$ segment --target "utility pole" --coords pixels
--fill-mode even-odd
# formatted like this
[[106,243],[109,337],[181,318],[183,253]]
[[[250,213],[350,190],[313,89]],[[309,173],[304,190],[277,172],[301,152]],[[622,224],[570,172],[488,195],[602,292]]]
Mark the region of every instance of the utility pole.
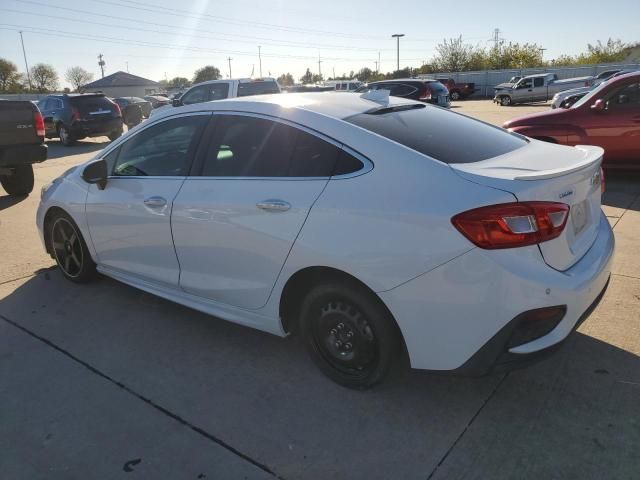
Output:
[[126,63],[126,68],[128,74],[129,72],[129,66],[128,61],[124,62]]
[[405,36],[405,34],[394,34],[393,33],[392,38],[396,38],[397,42],[397,72],[401,71],[400,70],[399,65],[399,44],[400,38]]
[[28,79],[29,88],[32,89],[32,87],[29,68],[27,61],[26,51],[25,50],[23,38],[23,33],[21,30],[19,33],[20,35],[23,52],[24,59],[25,63],[27,77]]
[[322,60],[321,62],[320,52],[318,55],[318,74],[320,78],[322,76],[321,71],[321,66]]
[[379,71],[381,67],[380,56],[380,52],[378,52],[378,57],[377,68],[377,72],[375,73],[379,73]]
[[378,61],[375,61],[374,59],[375,67],[375,72],[377,75],[378,71]]
[[232,59],[233,58],[229,57],[226,59],[228,60],[229,72],[229,78],[232,78],[231,61]]
[[539,48],[540,54],[540,59],[543,60],[544,52],[544,51],[548,49],[546,48]]
[[259,72],[261,79],[262,77],[262,72],[261,55],[261,46],[258,46],[259,64]]
[[489,41],[492,41],[494,44],[494,49],[496,49],[496,50],[500,47],[501,43],[500,34],[500,30],[499,28],[495,28],[493,38]]
[[335,67],[332,67],[333,77],[334,81],[336,76],[335,73]]
[[105,62],[103,59],[103,54],[99,54],[97,58],[99,59],[99,61],[98,63],[101,69],[101,75],[103,79],[104,77],[104,67],[106,63]]
[[251,71],[250,78],[253,78],[254,74],[255,66],[255,64],[251,64],[252,69]]

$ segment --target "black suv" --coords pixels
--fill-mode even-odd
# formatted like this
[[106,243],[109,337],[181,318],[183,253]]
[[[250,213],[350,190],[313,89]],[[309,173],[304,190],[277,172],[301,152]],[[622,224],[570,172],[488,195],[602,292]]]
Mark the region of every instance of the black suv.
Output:
[[390,96],[401,97],[438,105],[442,107],[449,108],[450,104],[449,92],[445,86],[437,80],[409,78],[409,79],[386,80],[382,81],[372,82],[358,88],[355,93],[361,93],[370,90],[390,90]]
[[66,94],[62,95],[51,95],[39,100],[38,106],[44,118],[45,128],[45,134],[47,138],[58,138],[66,146],[72,145],[76,140],[88,137],[108,136],[111,141],[121,136],[123,131],[123,121],[120,107],[102,94]]

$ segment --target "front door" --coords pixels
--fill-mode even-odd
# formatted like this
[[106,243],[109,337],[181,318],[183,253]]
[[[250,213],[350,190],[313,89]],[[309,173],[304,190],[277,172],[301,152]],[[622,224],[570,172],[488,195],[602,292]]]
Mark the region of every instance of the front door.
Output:
[[265,305],[282,267],[312,206],[323,190],[342,151],[339,146],[299,127],[255,115],[241,114],[215,114],[214,134],[210,146],[199,154],[200,169],[185,181],[174,203],[172,219],[172,232],[181,269],[180,285],[187,292],[223,303],[243,308],[256,309]]
[[[637,163],[640,147],[640,84],[637,80],[626,84],[607,94],[603,98],[607,107],[602,111],[589,111],[586,117],[585,128],[591,144],[602,146],[605,150],[604,159],[605,163],[615,163],[620,166],[632,162]],[[581,108],[589,109],[596,99],[592,99],[589,105],[585,105]]]
[[105,156],[110,174],[105,190],[100,190],[97,185],[91,185],[87,196],[86,213],[90,234],[100,265],[150,281],[172,286],[178,286],[179,267],[172,241],[170,219],[172,204],[191,166],[193,157],[204,126],[212,115],[208,113],[186,115],[165,120],[139,131]]

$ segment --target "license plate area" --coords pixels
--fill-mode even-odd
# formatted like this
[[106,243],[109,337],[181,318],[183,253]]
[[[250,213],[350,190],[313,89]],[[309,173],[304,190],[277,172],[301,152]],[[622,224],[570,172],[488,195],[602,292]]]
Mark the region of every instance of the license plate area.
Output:
[[580,235],[585,229],[585,227],[589,224],[590,208],[589,210],[588,200],[584,200],[584,201],[572,206],[570,212],[573,228],[574,236],[576,237]]

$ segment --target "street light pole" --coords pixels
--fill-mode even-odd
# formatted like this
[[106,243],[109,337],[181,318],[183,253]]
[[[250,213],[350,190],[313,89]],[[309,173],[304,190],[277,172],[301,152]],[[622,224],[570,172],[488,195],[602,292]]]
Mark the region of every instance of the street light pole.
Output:
[[258,46],[259,62],[259,72],[261,79],[262,77],[262,72],[261,55],[261,46]]
[[405,34],[393,34],[392,37],[397,39],[397,72],[401,71],[400,70],[399,65],[399,44],[400,38],[405,36]]

